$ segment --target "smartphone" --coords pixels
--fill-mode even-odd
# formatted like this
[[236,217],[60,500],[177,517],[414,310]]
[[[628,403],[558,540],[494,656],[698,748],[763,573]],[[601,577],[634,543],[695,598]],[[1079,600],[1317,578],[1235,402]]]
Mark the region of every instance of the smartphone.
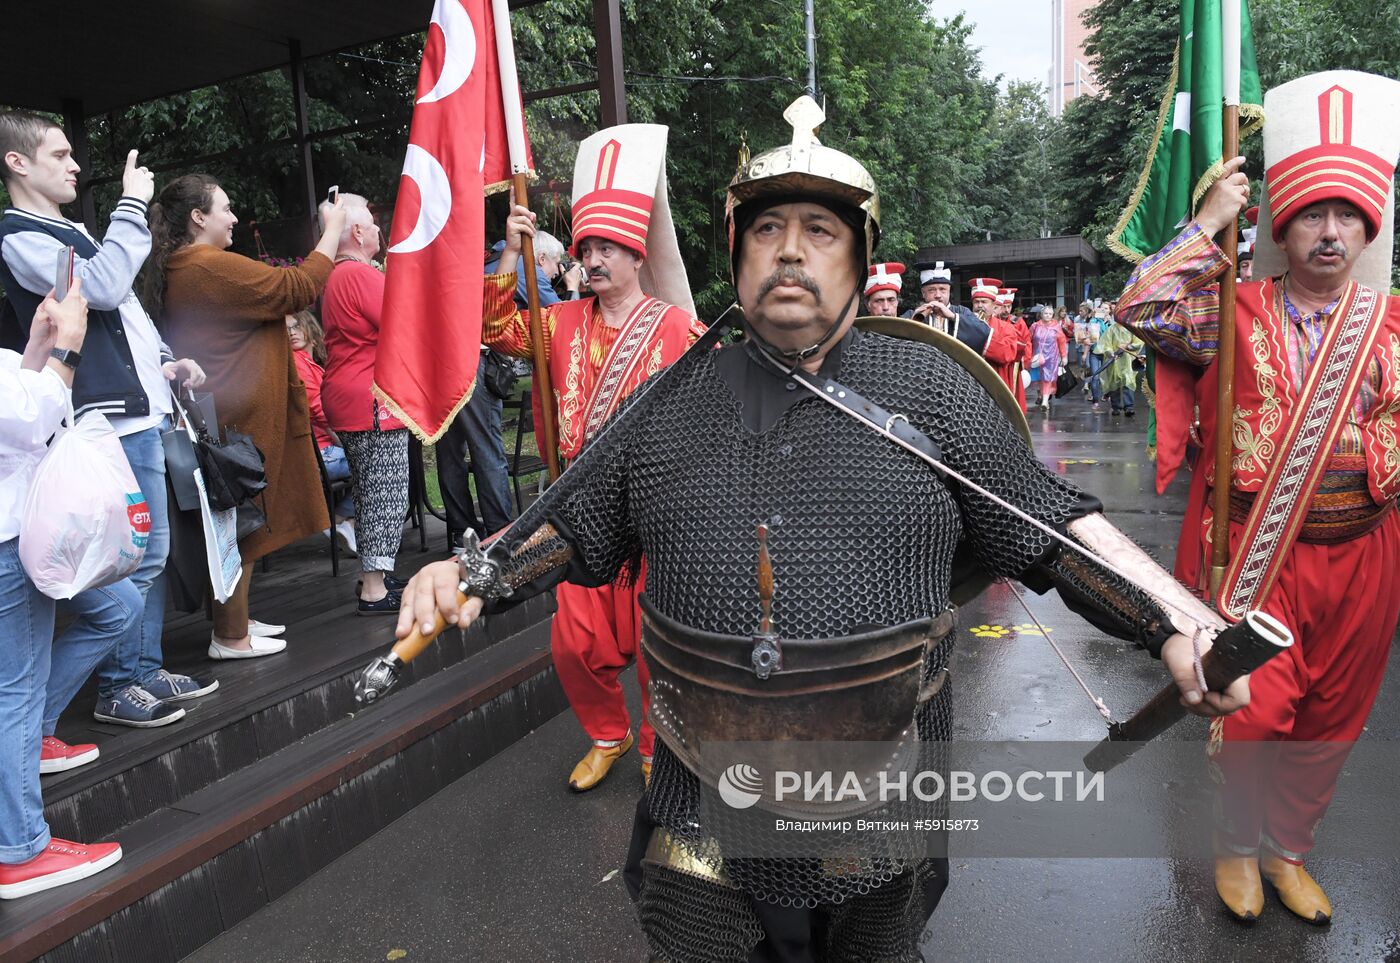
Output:
[[73,278],[75,251],[74,247],[68,246],[59,252],[56,261],[54,279],[54,299],[61,302],[70,289]]
[[331,205],[335,205],[338,199],[339,188],[338,185],[334,185],[329,188],[327,193],[326,202]]

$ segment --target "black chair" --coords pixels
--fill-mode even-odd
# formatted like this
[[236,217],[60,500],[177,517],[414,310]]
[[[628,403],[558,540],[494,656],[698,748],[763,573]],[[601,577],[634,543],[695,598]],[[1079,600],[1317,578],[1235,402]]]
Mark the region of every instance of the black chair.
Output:
[[544,460],[537,455],[522,455],[523,437],[528,433],[533,434],[534,428],[531,389],[527,388],[522,392],[518,402],[509,404],[505,407],[517,407],[516,425],[517,429],[513,455],[509,469],[516,505],[516,514],[519,515],[524,509],[520,480],[521,476],[537,474],[546,468]]
[[330,479],[318,444],[312,434],[312,446],[314,451],[329,516],[331,520],[330,537],[330,549],[333,577],[338,577],[339,571],[340,548],[334,521],[335,506],[351,491],[352,486],[350,481],[334,481]]
[[435,517],[445,520],[445,514],[440,514],[427,503],[426,481],[422,444],[416,436],[410,435],[409,454],[409,502],[407,518],[419,532],[420,551],[426,552],[428,548],[425,520],[425,513],[431,513]]

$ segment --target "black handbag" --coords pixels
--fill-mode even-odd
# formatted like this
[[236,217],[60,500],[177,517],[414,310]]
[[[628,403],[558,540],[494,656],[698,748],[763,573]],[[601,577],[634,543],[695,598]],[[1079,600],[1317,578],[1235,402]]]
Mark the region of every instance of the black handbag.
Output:
[[[165,458],[166,471],[175,505],[180,511],[199,512],[199,497],[194,475],[199,468],[193,442],[185,429],[179,425],[161,434]],[[206,422],[216,422],[212,394],[188,396],[183,407],[197,407]]]
[[1067,396],[1072,392],[1081,384],[1081,380],[1066,367],[1061,370],[1056,380],[1056,395],[1062,398]]
[[494,351],[488,351],[483,369],[483,380],[488,391],[494,396],[502,400],[509,400],[513,392],[517,376],[513,359],[501,355]]
[[[250,436],[229,428],[225,429],[221,441],[216,424],[212,430],[197,405],[181,409],[196,434],[193,444],[194,452],[204,480],[210,508],[215,511],[224,511],[245,506],[267,487],[264,456]],[[249,528],[255,531],[261,524]]]

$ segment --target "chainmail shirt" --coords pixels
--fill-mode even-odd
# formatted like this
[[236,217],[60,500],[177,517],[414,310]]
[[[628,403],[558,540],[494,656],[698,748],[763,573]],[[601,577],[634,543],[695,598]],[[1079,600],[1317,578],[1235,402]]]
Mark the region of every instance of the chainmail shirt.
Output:
[[[647,595],[663,614],[696,629],[745,637],[759,621],[756,526],[766,522],[775,578],[773,629],[784,638],[828,638],[935,617],[946,608],[955,555],[961,545],[994,577],[1016,578],[1054,554],[1052,538],[979,495],[951,488],[930,466],[803,390],[748,358],[735,365],[737,345],[677,361],[659,395],[633,413],[636,391],[614,416],[614,428],[542,498],[544,515],[571,551],[555,553],[548,541],[527,547],[524,531],[507,537],[521,597],[548,585],[562,570],[544,575],[530,558],[568,556],[568,579],[586,585],[606,584],[647,557]],[[1098,505],[1041,464],[980,386],[965,370],[933,346],[852,330],[838,348],[833,378],[891,412],[902,413],[941,448],[945,463],[1050,526],[1061,526]],[[811,860],[774,858],[725,861],[729,872],[753,897],[791,905],[833,905],[910,876],[895,859],[866,861],[857,873],[832,878]],[[684,840],[702,841],[698,779],[658,741],[649,795],[652,819]],[[920,739],[933,742],[951,738],[951,686],[916,716]],[[742,399],[766,401],[762,418],[744,410]],[[735,377],[772,380],[759,392]]]
[[[952,490],[929,466],[816,398],[798,400],[765,432],[748,431],[739,402],[710,355],[682,360],[663,396],[606,440],[606,449],[586,473],[568,472],[548,494],[551,520],[573,548],[570,580],[605,585],[643,552],[648,560],[647,594],[660,611],[693,628],[735,635],[751,634],[759,619],[755,527],[766,522],[776,582],[773,609],[775,631],[787,638],[831,637],[933,617],[946,608],[954,552],[965,539],[981,567],[995,577],[1016,578],[1051,550],[1051,538],[980,496]],[[1042,466],[973,378],[935,347],[854,330],[842,355],[836,379],[888,410],[904,414],[940,446],[947,464],[1052,527],[1072,518],[1081,502],[1079,489]],[[782,379],[751,363],[749,377]]]

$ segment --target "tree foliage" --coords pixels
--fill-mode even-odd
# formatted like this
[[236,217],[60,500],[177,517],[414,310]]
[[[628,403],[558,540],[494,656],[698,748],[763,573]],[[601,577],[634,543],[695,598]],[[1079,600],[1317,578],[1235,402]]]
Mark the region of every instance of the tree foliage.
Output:
[[[1101,0],[1085,16],[1100,94],[1074,100],[1059,121],[1048,117],[1042,87],[985,78],[965,19],[932,17],[921,0],[817,0],[817,76],[828,118],[821,137],[865,162],[880,188],[883,216],[882,258],[911,263],[918,248],[953,243],[1083,232],[1100,251],[1136,180],[1151,139],[1176,40],[1178,0]],[[803,5],[793,0],[622,0],[629,119],[670,126],[668,168],[674,219],[700,311],[711,316],[730,300],[723,195],[742,144],[761,151],[791,136],[780,114],[806,83]],[[252,254],[252,221],[273,255],[297,255],[310,241],[290,77],[276,70],[169,97],[89,120],[92,175],[97,176],[99,217],[115,203],[125,151],[136,146],[161,181],[191,170],[208,170],[225,184],[244,223],[235,243]],[[336,183],[389,208],[397,191],[424,36],[420,34],[381,41],[306,63],[311,148],[317,191]],[[1400,76],[1400,0],[1251,0],[1258,58],[1265,89],[1321,69],[1348,68]],[[549,0],[516,12],[513,22],[523,87],[531,91],[587,82],[596,76],[591,0]],[[598,94],[587,92],[528,103],[528,126],[541,179],[531,198],[546,227],[566,236],[574,147],[600,123]],[[1102,291],[1122,282],[1129,265],[1106,253]],[[505,200],[488,204],[488,231],[499,231]],[[1245,144],[1257,175],[1260,141]]]
[[[822,140],[863,160],[880,186],[883,214],[882,258],[911,262],[919,246],[1034,235],[1067,227],[1050,175],[1050,120],[1039,88],[1015,83],[1002,95],[993,79],[984,78],[968,22],[931,18],[921,0],[818,0],[817,76],[828,118]],[[742,143],[757,153],[791,138],[781,112],[804,88],[807,73],[803,5],[789,0],[622,0],[629,119],[670,126],[668,165],[673,212],[700,312],[712,315],[731,300],[723,199]],[[161,181],[192,170],[207,170],[224,183],[244,224],[235,236],[238,247],[252,254],[251,222],[258,221],[262,241],[274,255],[295,255],[311,242],[300,154],[292,142],[295,116],[289,73],[276,70],[169,97],[89,120],[92,161],[100,217],[114,204],[126,150],[136,146]],[[336,183],[388,207],[397,191],[423,37],[422,33],[307,62],[309,129],[344,132],[312,140],[316,190]],[[527,92],[585,82],[596,76],[591,0],[549,0],[516,12],[513,23],[523,87]],[[598,94],[587,92],[531,102],[526,114],[540,179],[531,200],[546,226],[565,235],[575,144],[599,125]],[[505,201],[488,204],[488,227],[499,230]]]
[[1101,253],[1106,274],[1098,285],[1103,292],[1119,287],[1129,271],[1126,263],[1109,252],[1105,242],[1131,194],[1154,135],[1160,103],[1170,72],[1177,34],[1178,0],[1100,0],[1083,18],[1090,31],[1085,51],[1095,62],[1095,78],[1101,93],[1077,98],[1069,104],[1055,133],[1051,164],[1069,225],[1075,225]]
[[[1071,102],[1056,133],[1052,164],[1069,225],[1078,226],[1098,250],[1107,252],[1103,241],[1122,211],[1135,184],[1155,130],[1157,112],[1168,80],[1178,31],[1176,0],[1102,0],[1084,16],[1091,33],[1085,47],[1095,62],[1095,75],[1102,93]],[[1266,90],[1310,73],[1332,69],[1353,69],[1400,78],[1400,0],[1251,0],[1250,7],[1262,86]],[[1106,252],[1100,290],[1111,291],[1125,280],[1131,265]],[[1242,145],[1256,180],[1262,172],[1262,140],[1257,137]]]

